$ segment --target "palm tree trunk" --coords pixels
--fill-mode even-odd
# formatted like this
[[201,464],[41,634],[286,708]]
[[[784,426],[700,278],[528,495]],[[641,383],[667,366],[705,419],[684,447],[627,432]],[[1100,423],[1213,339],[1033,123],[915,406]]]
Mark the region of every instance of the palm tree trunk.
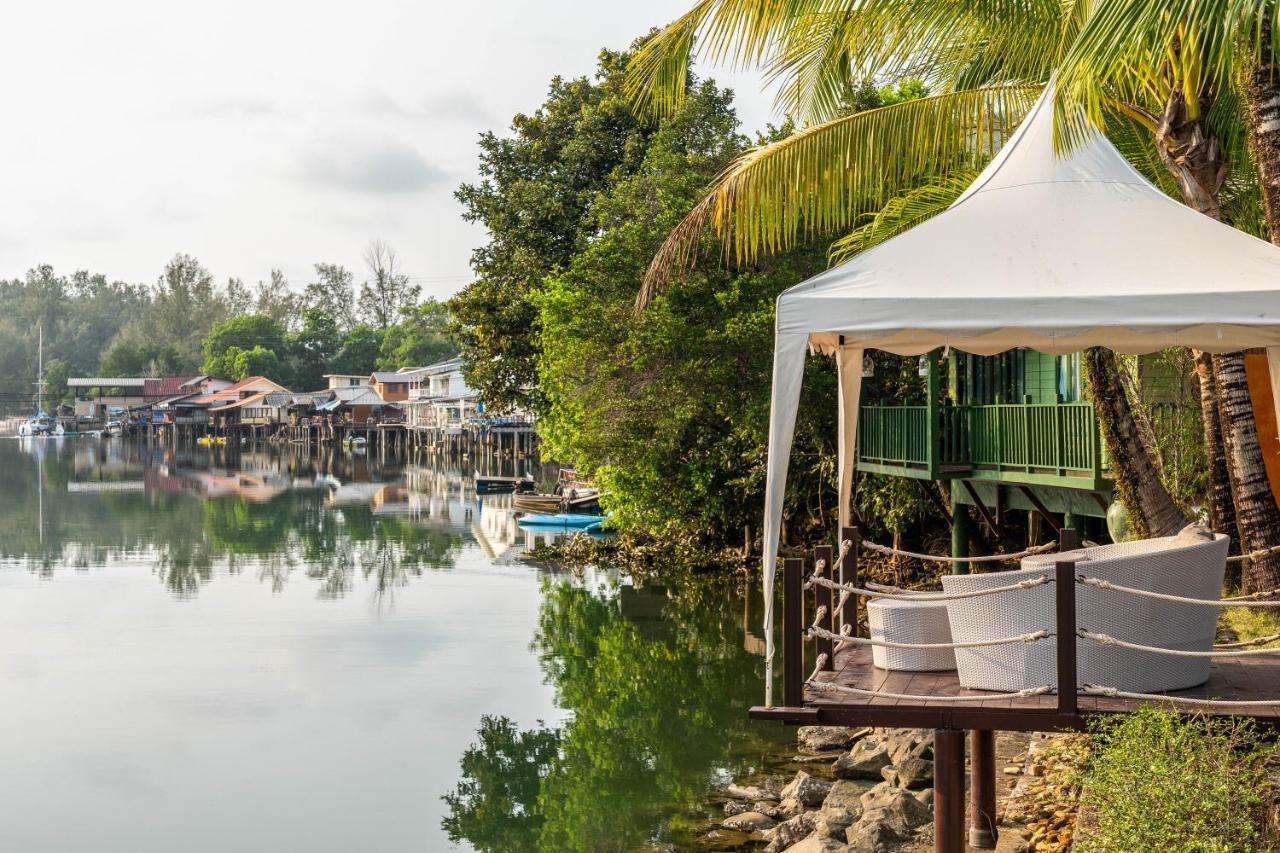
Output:
[[[1280,69],[1271,63],[1261,62],[1249,73],[1244,81],[1245,111],[1251,145],[1258,169],[1268,230],[1274,244],[1280,237]],[[1261,56],[1270,56],[1272,51],[1272,32],[1269,18],[1264,18],[1260,33],[1259,52]]]
[[[1238,543],[1239,539],[1222,430],[1218,412],[1218,404],[1212,358],[1208,353],[1196,353],[1196,371],[1199,381],[1200,402],[1204,428],[1208,480],[1206,489],[1211,526],[1214,531],[1229,536],[1233,543]],[[1234,586],[1238,586],[1241,579],[1237,571],[1228,581]]]
[[[1213,356],[1214,380],[1223,427],[1223,439],[1240,537],[1241,551],[1246,553],[1271,548],[1280,532],[1280,510],[1273,496],[1260,449],[1242,352]],[[1247,594],[1280,588],[1280,553],[1245,561],[1242,572],[1242,591]]]
[[1187,520],[1165,488],[1152,457],[1139,432],[1112,351],[1095,347],[1085,350],[1082,360],[1084,372],[1090,386],[1094,405],[1108,449],[1117,490],[1129,513],[1134,532],[1140,537],[1173,535],[1186,524]]

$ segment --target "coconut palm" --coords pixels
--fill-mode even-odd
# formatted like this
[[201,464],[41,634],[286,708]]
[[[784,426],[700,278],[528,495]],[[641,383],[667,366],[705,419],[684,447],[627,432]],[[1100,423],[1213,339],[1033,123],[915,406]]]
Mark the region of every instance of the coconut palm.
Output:
[[[1078,97],[1090,119],[1106,121],[1095,102],[1086,93],[1097,89],[1093,80],[1122,78],[1132,66],[1172,69],[1185,76],[1184,91],[1205,93],[1227,107],[1217,110],[1219,127],[1239,136],[1247,133],[1255,166],[1267,235],[1280,246],[1280,48],[1271,36],[1280,18],[1280,6],[1273,0],[1186,0],[1173,4],[1143,0],[1099,0],[1066,53],[1059,73],[1068,97]],[[1219,427],[1242,551],[1266,550],[1280,544],[1280,513],[1266,476],[1241,352],[1212,357],[1212,394],[1216,396]],[[1246,562],[1242,583],[1247,591],[1280,588],[1280,554]],[[1206,414],[1207,436],[1211,425]]]
[[[1082,24],[1085,4],[1055,0],[985,0],[855,0],[794,0],[785,4],[760,0],[704,0],[653,38],[632,62],[630,92],[646,108],[664,112],[679,106],[688,61],[699,38],[703,59],[759,65],[779,88],[779,106],[805,125],[791,137],[749,151],[732,164],[654,256],[637,301],[642,308],[685,263],[708,227],[717,231],[727,260],[744,264],[814,237],[852,232],[832,248],[836,259],[894,233],[885,219],[908,226],[944,209],[959,178],[1002,144],[1057,67]],[[1156,465],[1137,431],[1125,427],[1132,417],[1111,353],[1086,359],[1119,490],[1126,496],[1139,532],[1170,533],[1185,520],[1158,477]],[[843,114],[853,85],[875,73],[923,75],[939,94],[851,115]],[[1095,97],[1093,103],[1108,103],[1117,137],[1130,141],[1131,156],[1149,168],[1160,159],[1139,125],[1158,87],[1149,86],[1141,103]],[[1221,182],[1206,181],[1206,193],[1216,194]],[[879,210],[868,224],[862,217]]]

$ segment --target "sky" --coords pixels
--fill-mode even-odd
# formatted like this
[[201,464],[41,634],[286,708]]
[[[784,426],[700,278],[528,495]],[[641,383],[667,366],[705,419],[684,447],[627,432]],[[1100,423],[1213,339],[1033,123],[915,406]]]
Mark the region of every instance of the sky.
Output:
[[[479,132],[506,132],[512,114],[534,110],[544,99],[550,77],[590,75],[601,47],[625,48],[634,37],[679,15],[693,0],[650,0],[644,3],[574,0],[487,0],[483,2],[231,0],[216,3],[61,0],[11,5],[0,33],[0,92],[7,121],[0,135],[0,277],[11,278],[42,262],[65,274],[83,268],[127,281],[153,283],[169,258],[180,252],[196,256],[220,281],[235,276],[253,284],[279,267],[297,290],[306,285],[315,262],[341,263],[363,275],[362,250],[375,238],[388,242],[425,294],[444,298],[468,283],[470,251],[484,240],[483,228],[463,222],[452,190],[476,177]],[[706,68],[706,73],[734,89],[744,130],[760,129],[772,116],[771,97],[762,92],[758,74]]]

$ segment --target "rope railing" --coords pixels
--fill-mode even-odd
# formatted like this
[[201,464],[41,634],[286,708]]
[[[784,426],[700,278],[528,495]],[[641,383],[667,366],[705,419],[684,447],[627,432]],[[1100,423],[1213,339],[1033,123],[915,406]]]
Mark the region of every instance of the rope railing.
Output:
[[1053,693],[1053,688],[1045,686],[1004,693],[991,693],[983,695],[958,696],[907,694],[876,690],[870,690],[811,679],[806,683],[810,688],[818,692],[851,694],[869,698],[876,698],[922,702],[973,702],[996,701],[1045,695]]
[[1227,558],[1227,563],[1242,562],[1260,559],[1271,555],[1280,554],[1280,545],[1269,548],[1257,550],[1244,554],[1233,556]]
[[1172,696],[1164,694],[1124,691],[1108,686],[1084,684],[1079,691],[1084,695],[1111,698],[1164,701],[1199,706],[1248,707],[1271,707],[1280,706],[1280,698],[1268,700],[1230,700]]
[[1042,630],[1020,635],[981,641],[938,643],[909,643],[851,636],[847,634],[837,633],[818,627],[816,624],[808,630],[808,637],[812,639],[818,637],[831,640],[837,643],[837,652],[845,645],[862,645],[901,649],[932,650],[974,648],[1033,642],[1053,636],[1048,630]]
[[1053,582],[1047,575],[1041,575],[1003,586],[963,593],[927,592],[907,592],[895,593],[843,584],[821,577],[811,576],[809,581],[811,585],[822,586],[837,591],[844,591],[867,598],[876,598],[890,600],[906,600],[920,602],[957,600],[987,596],[1007,592],[1026,590]]
[[1029,548],[1023,551],[1011,554],[1003,554],[972,557],[960,557],[932,555],[898,549],[863,540],[861,544],[863,548],[873,552],[925,561],[929,561],[948,564],[965,563],[1003,562],[1017,560],[1027,556],[1031,556],[1050,551],[1058,546],[1057,541]]
[[1171,656],[1202,658],[1233,658],[1257,656],[1280,653],[1280,648],[1226,649],[1216,648],[1208,651],[1180,650],[1146,645],[1122,640],[1103,633],[1089,631],[1085,629],[1079,629],[1076,634],[1081,637],[1104,645]]
[[1280,590],[1271,590],[1242,596],[1219,599],[1199,599],[1139,589],[1118,584],[1103,579],[1080,575],[1076,578],[1079,584],[1105,590],[1125,593],[1130,595],[1181,604],[1220,607],[1240,606],[1245,607],[1280,607],[1280,600],[1256,600],[1262,597],[1279,593]]

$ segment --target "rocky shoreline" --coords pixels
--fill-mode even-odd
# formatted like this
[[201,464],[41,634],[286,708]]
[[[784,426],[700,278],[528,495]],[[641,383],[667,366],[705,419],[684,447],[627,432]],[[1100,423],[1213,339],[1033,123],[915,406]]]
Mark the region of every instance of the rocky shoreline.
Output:
[[[914,853],[932,848],[933,769],[933,731],[810,726],[797,728],[798,752],[783,765],[787,772],[770,772],[749,781],[727,783],[718,791],[713,804],[725,815],[706,828],[700,846],[704,850],[782,853]],[[1077,736],[1009,735],[998,740],[998,755],[1003,767],[999,821],[1003,831],[999,850],[1048,852],[1070,849],[1075,829],[1078,792],[1070,780],[1082,748]]]

